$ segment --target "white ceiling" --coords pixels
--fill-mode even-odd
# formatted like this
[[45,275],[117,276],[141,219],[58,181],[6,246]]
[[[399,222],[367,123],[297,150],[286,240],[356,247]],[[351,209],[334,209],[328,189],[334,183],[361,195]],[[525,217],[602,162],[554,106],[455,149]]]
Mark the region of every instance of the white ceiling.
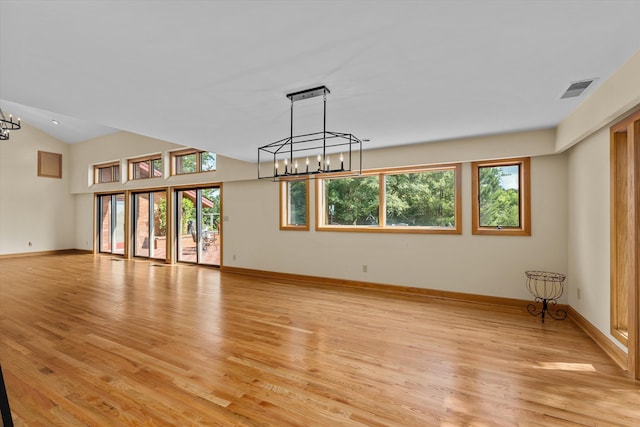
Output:
[[[0,1],[0,107],[68,143],[78,142],[120,129],[255,162],[258,147],[289,135],[289,102],[285,94],[321,85],[329,87],[327,130],[349,132],[369,140],[364,149],[555,126],[594,90],[590,88],[581,98],[559,99],[572,81],[597,77],[596,88],[640,48],[640,0],[608,1],[114,1]],[[294,133],[322,130],[320,98],[295,103]]]

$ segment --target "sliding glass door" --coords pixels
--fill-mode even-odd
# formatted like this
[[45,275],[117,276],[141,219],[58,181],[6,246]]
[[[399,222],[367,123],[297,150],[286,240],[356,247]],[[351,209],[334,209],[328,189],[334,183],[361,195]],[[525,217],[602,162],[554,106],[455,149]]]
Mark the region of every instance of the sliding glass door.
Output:
[[97,200],[97,208],[98,216],[97,221],[98,227],[98,251],[102,253],[120,254],[123,255],[125,246],[125,197],[124,193],[100,195]]
[[220,234],[220,187],[210,187],[183,189],[175,191],[177,251],[177,260],[183,262],[220,266],[220,249],[221,245]]
[[166,225],[167,221],[166,208],[166,191],[161,191],[134,193],[132,196],[133,232],[133,256],[160,259],[166,259],[166,250],[167,246],[166,235]]

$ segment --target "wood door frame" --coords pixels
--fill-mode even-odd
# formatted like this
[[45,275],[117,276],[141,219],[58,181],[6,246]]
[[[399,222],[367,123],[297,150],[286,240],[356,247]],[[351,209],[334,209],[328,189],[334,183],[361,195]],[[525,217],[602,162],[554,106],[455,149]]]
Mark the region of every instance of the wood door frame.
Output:
[[[610,128],[611,218],[610,216],[611,243],[611,335],[627,346],[627,370],[634,379],[640,379],[640,214],[638,207],[640,203],[640,111],[637,111]],[[627,304],[622,310],[618,299],[618,284],[620,280],[627,280]],[[627,326],[626,343],[624,337],[616,327],[619,315],[623,315],[626,308]],[[622,259],[624,263],[624,269],[620,273],[618,266]],[[626,243],[618,240],[622,232],[626,238]],[[623,279],[618,275],[624,275]]]

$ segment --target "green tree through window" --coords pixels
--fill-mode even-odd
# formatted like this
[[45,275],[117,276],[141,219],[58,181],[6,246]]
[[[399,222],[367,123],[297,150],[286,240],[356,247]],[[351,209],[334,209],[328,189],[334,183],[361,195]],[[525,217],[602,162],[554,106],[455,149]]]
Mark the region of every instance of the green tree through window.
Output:
[[439,164],[366,171],[362,176],[349,176],[320,179],[317,192],[320,217],[317,223],[318,230],[328,230],[358,228],[368,231],[407,233],[460,234],[462,231],[460,223],[461,210],[460,203],[460,176],[461,164]]
[[379,180],[377,176],[364,176],[366,177],[325,179],[326,203],[327,212],[325,214],[325,220],[327,225],[335,224],[344,225],[360,225],[367,226],[379,224]]
[[432,171],[416,173],[385,175],[386,213],[386,225],[422,226],[455,227],[455,175],[453,169],[444,171]]
[[307,185],[306,181],[292,181],[287,183],[288,191],[288,225],[305,225],[307,220],[307,214],[306,210],[307,206],[307,193],[306,195]]
[[480,227],[520,227],[520,202],[519,179],[519,165],[504,165],[506,166],[484,167],[479,168],[479,200],[480,222]]

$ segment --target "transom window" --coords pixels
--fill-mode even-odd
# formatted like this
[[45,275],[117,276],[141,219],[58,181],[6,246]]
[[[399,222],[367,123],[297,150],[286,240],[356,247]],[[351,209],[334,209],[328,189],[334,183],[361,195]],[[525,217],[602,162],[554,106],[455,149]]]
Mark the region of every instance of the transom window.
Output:
[[112,162],[110,163],[102,164],[94,166],[94,183],[105,183],[116,182],[120,181],[120,162]]
[[216,153],[194,150],[191,149],[172,153],[171,155],[172,163],[172,175],[176,175],[214,171],[216,170]]
[[473,234],[516,235],[530,235],[530,185],[529,158],[498,160],[472,163],[472,208]]
[[134,159],[129,160],[129,180],[144,179],[158,177],[163,177],[163,167],[161,155],[157,155]]
[[316,226],[318,230],[329,230],[416,233],[436,233],[457,234],[461,233],[460,173],[461,164],[448,164],[367,171],[360,176],[347,176],[319,179],[317,190],[318,217]]

